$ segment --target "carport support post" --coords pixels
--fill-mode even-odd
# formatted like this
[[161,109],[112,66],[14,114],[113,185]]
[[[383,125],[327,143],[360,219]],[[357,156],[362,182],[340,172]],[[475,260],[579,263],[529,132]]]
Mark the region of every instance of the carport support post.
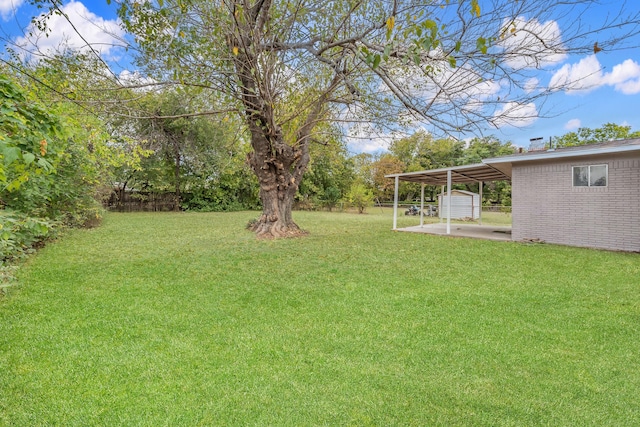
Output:
[[397,218],[398,202],[399,182],[399,178],[397,175],[395,178],[394,203],[394,209],[393,216],[394,214],[393,223],[393,230],[397,230]]
[[421,185],[421,196],[420,215],[420,226],[422,229],[424,221],[424,193],[425,185],[423,182]]
[[438,205],[439,212],[438,214],[440,223],[444,222],[443,221],[442,212],[444,211],[445,199],[444,200],[445,194],[445,187],[443,184],[441,187],[441,195],[439,199],[439,207]]
[[447,220],[446,232],[448,236],[450,234],[451,214],[451,209],[452,193],[451,188],[452,182],[452,178],[451,169],[448,169],[447,172]]
[[483,181],[480,181],[479,184],[479,225],[482,225],[482,211],[483,191]]

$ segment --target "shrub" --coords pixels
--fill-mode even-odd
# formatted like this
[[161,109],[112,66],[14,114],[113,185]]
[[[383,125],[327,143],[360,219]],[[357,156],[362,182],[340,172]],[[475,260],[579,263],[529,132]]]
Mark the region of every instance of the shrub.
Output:
[[359,183],[354,183],[351,187],[349,191],[346,196],[347,201],[353,206],[357,208],[359,213],[364,213],[365,209],[373,203],[374,197],[372,191],[363,184]]
[[48,238],[52,237],[53,231],[57,224],[55,222],[39,218],[32,217],[23,213],[9,210],[0,210],[0,266],[8,262],[22,259],[34,251],[34,248],[41,244]]

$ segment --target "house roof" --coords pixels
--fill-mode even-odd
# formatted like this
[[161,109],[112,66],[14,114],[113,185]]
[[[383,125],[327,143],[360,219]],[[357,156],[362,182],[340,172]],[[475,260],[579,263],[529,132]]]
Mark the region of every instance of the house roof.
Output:
[[525,161],[541,160],[561,158],[576,157],[627,152],[634,151],[640,151],[640,138],[633,139],[609,141],[596,144],[591,144],[585,145],[543,150],[537,151],[532,151],[494,158],[484,159],[483,163],[493,164],[500,163],[511,163]]
[[493,158],[484,159],[483,163],[491,165],[505,174],[511,177],[512,164],[527,161],[548,161],[558,159],[578,158],[587,156],[602,155],[640,151],[640,138],[633,139],[609,141],[596,144],[590,144],[586,145],[543,150],[539,150]]
[[624,140],[619,140],[587,145],[535,151],[485,159],[480,164],[467,165],[414,172],[387,175],[384,177],[393,178],[398,177],[399,180],[412,182],[423,183],[429,185],[447,185],[447,171],[451,171],[452,183],[469,183],[505,180],[511,180],[511,165],[516,162],[569,158],[640,151],[640,138]]

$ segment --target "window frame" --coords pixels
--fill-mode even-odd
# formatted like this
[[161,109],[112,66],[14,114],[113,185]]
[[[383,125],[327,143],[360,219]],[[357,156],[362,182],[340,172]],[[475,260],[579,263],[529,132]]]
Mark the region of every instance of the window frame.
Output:
[[[608,187],[608,163],[604,163],[600,164],[580,165],[572,166],[572,173],[571,177],[572,181],[572,188],[599,188]],[[604,172],[605,184],[603,185],[592,185],[591,174],[591,167],[601,167],[603,166],[605,167],[605,174]],[[587,185],[576,185],[575,178],[575,168],[587,168]]]

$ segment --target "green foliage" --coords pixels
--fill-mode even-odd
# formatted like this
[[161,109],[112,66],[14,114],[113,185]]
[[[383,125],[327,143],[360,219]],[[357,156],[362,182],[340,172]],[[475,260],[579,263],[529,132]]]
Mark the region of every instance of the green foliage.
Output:
[[330,211],[338,204],[342,197],[342,193],[340,189],[332,186],[325,189],[323,196],[321,200],[324,206]]
[[345,197],[346,201],[352,206],[357,208],[359,213],[364,213],[367,207],[371,206],[374,200],[374,196],[372,191],[363,184],[359,182],[354,182],[351,186],[348,192]]
[[311,148],[311,160],[307,170],[300,184],[297,197],[298,201],[304,201],[309,204],[308,208],[313,209],[321,207],[332,210],[348,191],[354,179],[354,171],[353,160],[349,158],[344,144],[337,139],[333,139],[324,144],[313,144]]
[[35,174],[45,174],[51,172],[54,167],[51,162],[56,160],[57,151],[51,143],[61,135],[62,128],[58,119],[47,111],[44,106],[32,99],[6,75],[0,73],[0,193],[16,191]]
[[[53,99],[51,94],[19,77],[0,73],[0,102],[3,113],[0,117],[0,199],[2,211],[2,254],[0,258],[4,261],[22,258],[31,248],[57,232],[60,227],[94,225],[101,220],[100,201],[110,190],[111,167],[129,162],[111,139],[102,120],[73,104]],[[61,72],[44,65],[39,65],[30,71],[41,80],[49,82],[52,87],[64,84]]]
[[260,208],[260,202],[258,194],[259,188],[254,176],[245,163],[234,168],[225,169],[211,179],[205,176],[195,177],[189,177],[188,192],[184,194],[182,205],[183,210],[204,212],[208,211],[215,212],[228,211],[255,210]]
[[8,210],[0,210],[0,267],[4,267],[5,263],[22,259],[33,252],[33,247],[50,237],[54,231],[57,224],[51,221],[40,218],[30,216],[24,213]]
[[389,148],[389,152],[403,162],[409,170],[414,170],[433,169],[457,165],[463,155],[464,147],[464,142],[451,138],[441,138],[437,139],[425,131],[421,130],[408,137],[393,141]]
[[612,123],[607,123],[601,127],[594,129],[584,127],[579,129],[575,132],[570,132],[560,137],[556,137],[552,138],[552,145],[557,148],[592,144],[615,140],[635,138],[640,138],[640,131],[632,131],[630,126],[619,125]]
[[259,206],[258,185],[245,160],[250,147],[244,139],[238,121],[232,117],[202,116],[195,117],[188,114],[189,109],[200,102],[197,91],[180,90],[145,92],[136,105],[143,111],[142,118],[124,118],[119,121],[120,127],[127,130],[127,138],[138,143],[144,149],[146,156],[134,167],[124,165],[116,169],[116,179],[122,190],[129,189],[157,192],[171,192],[178,195],[180,209],[196,211],[230,211],[255,208]]

